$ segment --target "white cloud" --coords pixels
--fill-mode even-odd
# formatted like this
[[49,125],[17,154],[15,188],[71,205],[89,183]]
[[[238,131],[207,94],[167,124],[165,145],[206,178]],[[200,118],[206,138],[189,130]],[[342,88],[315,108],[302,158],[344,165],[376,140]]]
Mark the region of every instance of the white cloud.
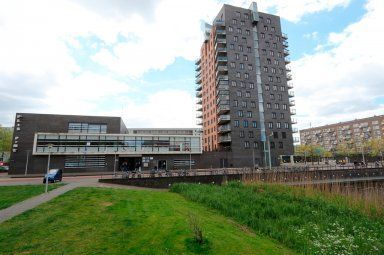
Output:
[[362,19],[346,28],[340,33],[331,33],[325,47],[317,47],[321,49],[328,49],[304,57],[292,63],[296,93],[296,101],[299,117],[299,127],[308,128],[310,122],[312,126],[342,121],[376,114],[384,114],[384,104],[379,105],[376,101],[379,97],[384,97],[384,53],[381,49],[384,44],[384,35],[381,31],[384,23],[384,2],[380,0],[369,0],[366,5],[367,12]]
[[318,33],[316,30],[315,32],[309,33],[304,34],[303,37],[307,39],[311,39],[316,40],[318,37]]

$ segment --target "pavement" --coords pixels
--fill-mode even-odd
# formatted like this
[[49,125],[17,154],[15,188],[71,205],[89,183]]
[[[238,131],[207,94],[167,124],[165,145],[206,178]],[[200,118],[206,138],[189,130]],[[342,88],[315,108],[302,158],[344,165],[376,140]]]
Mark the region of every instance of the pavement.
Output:
[[[99,183],[98,180],[101,176],[78,176],[74,177],[63,177],[63,183],[67,183],[65,185],[45,193],[20,202],[2,210],[0,210],[0,223],[1,223],[35,207],[63,194],[78,187],[94,187],[111,188],[126,189],[145,190],[162,191],[159,189],[153,189],[147,188],[113,184]],[[2,178],[0,181],[0,186],[30,185],[38,184],[42,184],[42,178]]]

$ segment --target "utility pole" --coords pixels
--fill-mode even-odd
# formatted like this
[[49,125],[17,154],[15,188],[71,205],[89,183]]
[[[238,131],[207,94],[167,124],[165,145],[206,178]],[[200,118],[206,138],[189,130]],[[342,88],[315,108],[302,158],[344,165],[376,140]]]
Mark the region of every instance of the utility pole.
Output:
[[48,178],[49,173],[50,163],[51,149],[53,146],[53,144],[48,144],[47,146],[49,151],[48,152],[48,157],[47,168],[47,172],[45,180],[46,184],[45,182],[46,185],[45,186],[45,193],[49,192],[48,191],[49,176]]
[[31,151],[27,150],[27,155],[25,169],[25,176],[27,176],[28,165],[29,161],[29,152]]

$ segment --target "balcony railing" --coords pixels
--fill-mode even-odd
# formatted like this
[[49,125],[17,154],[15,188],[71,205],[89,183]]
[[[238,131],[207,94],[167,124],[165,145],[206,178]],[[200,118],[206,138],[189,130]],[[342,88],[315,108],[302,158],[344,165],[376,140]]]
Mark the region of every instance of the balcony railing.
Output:
[[288,49],[284,49],[284,55],[286,56],[290,55],[289,50]]
[[290,58],[288,57],[286,57],[284,58],[285,64],[287,64],[291,63]]
[[293,129],[292,127],[292,133],[298,133],[298,128],[294,127]]
[[230,107],[229,105],[219,104],[217,109],[217,113],[220,115],[226,113],[230,111]]
[[195,75],[196,78],[200,77],[202,73],[201,70],[199,71],[197,71]]
[[282,43],[285,48],[287,48],[289,46],[287,41],[283,41]]
[[282,37],[285,41],[286,39],[287,41],[288,37],[286,33],[282,33]]
[[299,138],[297,137],[293,137],[293,141],[294,143],[298,143],[299,142]]
[[225,85],[219,84],[219,86],[217,86],[217,89],[220,90],[229,90],[229,85]]
[[202,119],[198,119],[196,123],[198,124],[196,125],[201,125],[202,127],[203,123]]
[[287,85],[288,90],[289,89],[293,89],[293,87],[294,87],[292,82],[288,82]]
[[200,119],[204,118],[203,117],[202,113],[198,112],[196,115],[196,118]]
[[202,81],[202,77],[200,76],[201,77],[196,78],[195,82],[196,84],[200,84]]
[[201,84],[196,84],[195,90],[198,91],[202,90],[202,88]]
[[297,124],[297,120],[295,118],[291,118],[291,124]]
[[202,98],[198,99],[196,103],[199,105],[202,105],[202,99],[200,99]]
[[290,114],[292,115],[296,115],[296,109],[290,109]]
[[201,62],[201,58],[200,58],[195,61],[195,65],[199,65]]
[[291,100],[290,98],[289,103],[290,106],[295,106],[295,100]]
[[286,74],[286,78],[288,81],[292,80],[292,75],[290,74]]
[[288,91],[288,96],[290,97],[294,97],[295,96],[293,91]]
[[196,66],[195,71],[198,72],[201,70],[201,65],[200,64]]
[[225,56],[218,56],[217,58],[217,62],[225,62],[225,64],[228,60],[229,59]]
[[286,65],[286,72],[291,72],[291,66],[290,65]]
[[216,34],[221,35],[225,35],[226,34],[226,30],[224,29],[217,29],[216,32]]
[[215,26],[225,26],[225,22],[222,20],[216,20],[214,23]]
[[217,66],[217,71],[220,73],[224,73],[225,75],[227,71],[228,73],[228,68],[225,64],[225,66],[219,65],[221,66]]
[[202,91],[198,91],[197,93],[196,91],[196,96],[197,98],[201,98],[202,96]]
[[202,111],[203,110],[201,105],[198,105],[197,110],[198,111]]
[[228,134],[224,136],[219,136],[219,143],[226,143],[231,142],[231,136]]
[[231,128],[230,125],[221,125],[223,126],[219,126],[218,129],[218,133],[222,134],[225,133],[231,132]]
[[230,121],[230,115],[220,115],[220,117],[218,119],[218,124],[222,124],[226,123]]
[[219,44],[226,44],[226,38],[217,38],[215,42],[216,42],[217,46]]

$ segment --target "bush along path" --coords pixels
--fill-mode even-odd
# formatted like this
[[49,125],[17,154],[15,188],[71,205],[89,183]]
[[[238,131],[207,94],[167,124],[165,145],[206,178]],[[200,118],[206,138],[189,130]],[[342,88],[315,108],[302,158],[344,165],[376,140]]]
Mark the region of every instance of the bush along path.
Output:
[[237,182],[222,186],[191,184],[176,184],[170,190],[176,192],[193,201],[201,203],[220,212],[224,215],[228,216],[260,233],[273,238],[301,253],[308,254],[328,254],[332,255],[357,254],[367,255],[372,254],[384,254],[384,218],[371,218],[358,210],[349,208],[343,203],[328,199],[319,193],[312,196],[307,195],[298,188],[272,184],[260,184],[244,185]]

